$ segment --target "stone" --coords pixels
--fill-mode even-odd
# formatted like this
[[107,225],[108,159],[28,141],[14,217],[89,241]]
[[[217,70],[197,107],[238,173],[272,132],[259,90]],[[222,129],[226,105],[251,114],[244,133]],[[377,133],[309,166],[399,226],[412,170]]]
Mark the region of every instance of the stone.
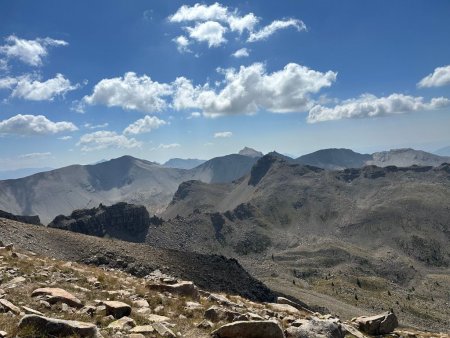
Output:
[[364,316],[359,317],[352,319],[358,326],[360,330],[364,332],[372,335],[376,335],[387,334],[393,331],[398,325],[398,320],[396,316],[393,312],[386,312],[381,314],[368,317]]
[[114,316],[114,318],[118,319],[125,316],[129,316],[131,313],[131,306],[123,302],[117,301],[104,301],[102,302],[106,307],[106,315],[110,315]]
[[73,295],[65,290],[60,288],[40,288],[33,291],[31,296],[34,297],[41,295],[44,295],[48,297],[47,301],[52,304],[59,302],[63,303],[76,308],[82,308],[83,306],[82,302],[77,298]]
[[145,334],[154,333],[155,331],[155,330],[152,325],[138,325],[140,326],[136,326],[129,331],[132,333],[136,333],[136,334],[140,333],[141,334]]
[[128,335],[125,337],[132,338],[144,338],[146,337],[142,334],[138,333],[132,333]]
[[93,324],[76,321],[56,319],[35,315],[26,315],[22,317],[18,325],[19,329],[31,328],[43,335],[49,336],[66,337],[70,337],[74,335],[81,337],[86,337],[90,338],[99,337],[97,327]]
[[6,331],[0,331],[0,338],[6,338],[8,334]]
[[291,305],[287,304],[269,303],[266,305],[272,310],[278,312],[282,312],[287,313],[293,315],[297,315],[301,313],[299,310]]
[[325,338],[344,338],[346,331],[342,328],[341,324],[338,320],[326,319],[321,319],[314,317],[310,320],[304,319],[300,319],[295,322],[297,326],[293,326],[289,327],[286,331],[286,338],[302,338],[306,337]]
[[207,309],[204,313],[204,318],[211,321],[215,323],[220,321],[223,320],[230,322],[234,320],[234,318],[240,315],[240,313],[221,308],[217,306],[211,306],[211,307]]
[[15,314],[18,315],[21,313],[20,309],[9,301],[5,299],[0,299],[0,313],[2,308],[4,311],[2,312],[7,312],[10,311]]
[[43,316],[44,314],[39,311],[33,309],[25,306],[22,306],[22,308],[26,314],[33,314]]
[[158,322],[160,323],[156,323],[152,324],[153,327],[160,336],[167,338],[176,338],[176,336],[173,332],[173,331],[168,328],[167,326],[162,323]]
[[308,312],[306,313],[312,314],[313,312],[306,308],[306,306],[290,300],[284,297],[277,297],[277,303],[280,304],[287,304],[292,306],[301,311]]
[[268,338],[285,338],[283,331],[277,322],[273,321],[237,321],[223,326],[213,331],[211,334],[214,338],[261,338],[261,337]]
[[208,300],[211,301],[215,302],[221,305],[228,306],[235,306],[238,305],[234,303],[229,300],[224,296],[220,294],[212,293],[208,295]]
[[150,306],[147,300],[143,299],[141,299],[133,301],[133,305],[138,308],[145,308]]
[[112,322],[108,325],[108,328],[115,330],[126,331],[128,331],[135,327],[136,325],[135,321],[132,318],[125,316]]
[[206,329],[210,329],[214,327],[214,324],[212,322],[205,319],[206,320],[204,320],[197,325],[198,328]]
[[150,323],[162,322],[166,322],[170,321],[170,318],[168,317],[154,314],[150,314],[147,318]]
[[165,284],[151,283],[146,286],[151,290],[161,292],[167,292],[183,296],[190,297],[194,299],[199,299],[199,293],[197,288],[192,281],[184,281],[174,284]]

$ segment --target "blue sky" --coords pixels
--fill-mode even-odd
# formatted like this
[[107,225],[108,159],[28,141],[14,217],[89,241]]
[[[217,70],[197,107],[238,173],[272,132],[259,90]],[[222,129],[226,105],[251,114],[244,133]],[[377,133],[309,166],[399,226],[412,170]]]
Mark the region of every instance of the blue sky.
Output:
[[246,145],[265,152],[273,150],[297,156],[320,148],[345,147],[364,153],[407,146],[432,151],[450,144],[450,1],[334,1],[230,1],[214,2],[166,1],[92,1],[88,2],[44,1],[15,1],[0,2],[0,165],[3,170],[46,166],[57,167],[74,163],[90,163],[127,154],[159,162],[175,157],[206,158],[236,152]]

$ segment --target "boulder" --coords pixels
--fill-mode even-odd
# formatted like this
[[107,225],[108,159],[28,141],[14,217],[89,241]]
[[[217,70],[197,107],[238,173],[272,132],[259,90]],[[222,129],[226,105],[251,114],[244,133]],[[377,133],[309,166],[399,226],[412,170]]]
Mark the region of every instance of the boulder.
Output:
[[162,323],[158,322],[160,323],[156,323],[152,324],[153,327],[160,336],[167,338],[176,338],[176,336],[173,332],[173,331],[168,328],[167,326]]
[[305,304],[300,304],[296,302],[290,300],[284,297],[277,297],[277,303],[280,304],[287,304],[294,307],[299,310],[302,311],[312,314],[313,312],[307,308]]
[[59,302],[64,303],[72,307],[80,308],[84,307],[81,301],[73,295],[63,289],[59,288],[40,288],[33,291],[31,296],[34,297],[42,295],[48,296],[47,301],[51,304],[57,303]]
[[7,300],[5,299],[0,299],[0,312],[9,312],[9,311],[17,315],[18,315],[21,313],[20,308],[19,308]]
[[140,334],[145,334],[154,333],[155,331],[152,325],[138,325],[140,326],[136,326],[130,330],[131,333]]
[[148,319],[150,323],[161,322],[166,322],[170,321],[170,318],[168,317],[155,314],[151,314],[146,318]]
[[79,337],[99,337],[97,327],[93,324],[76,321],[56,319],[35,315],[26,315],[20,319],[19,326],[18,324],[19,329],[31,329],[45,336],[70,337],[75,335]]
[[304,338],[308,337],[321,338],[345,338],[345,331],[342,327],[340,322],[336,319],[321,319],[313,317],[313,318],[309,320],[305,319],[300,319],[295,322],[297,326],[293,326],[289,327],[286,331],[286,338]]
[[277,322],[273,321],[238,321],[233,323],[227,324],[215,330],[210,334],[215,338],[262,338],[260,337],[269,338],[285,338],[283,331]]
[[124,316],[119,319],[112,322],[107,327],[114,330],[127,331],[131,329],[137,325],[133,319],[126,316]]
[[162,292],[167,292],[193,298],[194,299],[199,299],[199,293],[197,288],[192,281],[182,281],[175,284],[167,284],[151,283],[146,286],[151,290]]
[[277,312],[282,312],[293,315],[297,315],[301,313],[299,310],[291,305],[287,304],[269,303],[267,305],[269,309],[270,309]]
[[125,316],[129,316],[131,313],[131,306],[123,302],[117,301],[103,301],[102,304],[105,305],[106,309],[106,315],[111,315],[115,317],[113,318],[119,319]]
[[360,330],[366,333],[373,335],[387,334],[393,331],[398,325],[398,320],[395,314],[391,312],[386,312],[381,314],[368,317],[367,316],[363,316],[352,319],[358,326]]
[[215,323],[223,320],[229,322],[233,321],[235,317],[240,315],[240,313],[221,308],[217,306],[211,306],[211,307],[207,309],[204,313],[204,318],[211,321]]

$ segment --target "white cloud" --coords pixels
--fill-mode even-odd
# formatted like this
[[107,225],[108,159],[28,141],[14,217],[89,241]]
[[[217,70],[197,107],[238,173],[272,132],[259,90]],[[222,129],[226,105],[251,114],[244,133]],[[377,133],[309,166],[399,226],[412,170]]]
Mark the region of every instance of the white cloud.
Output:
[[104,79],[95,85],[93,92],[90,96],[84,96],[83,101],[91,105],[100,104],[110,107],[120,107],[126,110],[136,110],[144,112],[157,112],[163,110],[167,106],[164,97],[171,94],[171,89],[170,85],[156,82],[151,80],[151,78],[145,75],[139,77],[133,72],[127,72],[123,77],[119,77],[108,79]]
[[13,89],[17,84],[20,78],[12,77],[7,76],[9,77],[0,78],[0,89]]
[[117,134],[116,132],[108,131],[97,131],[97,132],[86,134],[82,136],[76,146],[80,146],[82,151],[90,151],[111,148],[131,149],[132,148],[140,147],[142,143],[133,138],[127,138],[126,136]]
[[428,102],[424,102],[423,97],[416,97],[394,93],[387,97],[379,97],[369,94],[361,95],[359,98],[347,100],[336,106],[331,108],[318,105],[314,106],[309,112],[307,122],[312,123],[349,118],[364,118],[409,113],[417,111],[423,111],[439,109],[450,105],[450,100],[442,97],[432,99]]
[[306,25],[301,20],[295,19],[289,19],[287,20],[275,20],[270,24],[264,27],[260,31],[253,32],[249,35],[248,42],[253,42],[267,39],[270,36],[279,30],[288,28],[293,27],[297,29],[297,31],[301,31],[306,30]]
[[233,133],[229,131],[226,131],[222,132],[218,132],[214,133],[214,138],[230,138],[233,134]]
[[188,47],[190,43],[188,39],[185,36],[181,35],[172,40],[177,44],[177,48],[180,53],[189,52],[191,52],[189,48]]
[[64,95],[68,92],[76,89],[80,86],[78,84],[74,85],[71,84],[70,80],[66,79],[63,75],[58,73],[55,78],[52,78],[42,82],[36,79],[33,79],[31,75],[16,78],[16,83],[12,84],[12,78],[9,78],[11,84],[14,88],[11,94],[11,97],[16,97],[36,101],[53,100],[57,96]]
[[246,48],[242,48],[238,50],[231,55],[236,58],[248,57],[249,55],[249,50]]
[[72,136],[63,136],[58,138],[60,140],[66,141],[72,139]]
[[133,135],[145,133],[149,132],[152,130],[157,129],[161,126],[162,126],[168,123],[167,122],[163,120],[159,119],[155,116],[150,116],[147,115],[143,118],[138,120],[131,124],[124,130],[124,134],[133,134]]
[[426,87],[438,87],[448,85],[450,84],[450,65],[446,66],[440,67],[437,67],[434,71],[434,72],[428,75],[421,80],[417,85],[417,86],[421,88]]
[[282,70],[267,74],[264,64],[256,63],[247,67],[241,66],[239,70],[231,69],[223,71],[225,76],[225,87],[217,93],[207,85],[201,86],[194,86],[191,81],[185,78],[178,78],[174,83],[175,91],[173,99],[173,106],[177,109],[201,109],[205,116],[213,117],[226,114],[253,114],[261,110],[266,110],[277,113],[292,112],[301,112],[309,109],[313,102],[309,95],[319,92],[322,88],[329,87],[335,81],[337,73],[330,71],[324,73],[293,63],[287,64]]
[[62,132],[74,131],[79,129],[72,123],[64,121],[60,122],[53,122],[49,120],[43,115],[23,115],[19,114],[6,120],[0,121],[0,134],[4,133],[5,134],[30,135],[39,135],[54,134]]
[[201,117],[201,113],[199,112],[192,112],[189,117],[186,118],[189,119],[197,118]]
[[45,159],[50,157],[51,156],[51,152],[34,152],[36,153],[31,153],[27,154],[19,155],[19,158],[24,159]]
[[21,39],[14,35],[12,35],[6,38],[6,44],[1,46],[0,47],[0,54],[5,55],[7,59],[11,59],[16,58],[25,63],[32,66],[40,66],[44,57],[48,56],[48,47],[57,46],[66,46],[69,44],[65,41],[52,39],[48,37],[46,38],[39,38],[32,40]]
[[96,124],[96,125],[89,123],[85,123],[84,126],[85,128],[92,129],[99,129],[106,128],[109,124],[110,123],[106,122],[102,124]]
[[193,6],[184,5],[179,8],[176,13],[169,17],[169,21],[173,22],[198,21],[207,21],[211,20],[222,21],[226,21],[228,17],[228,9],[217,2],[209,6],[197,3]]
[[193,27],[188,27],[186,28],[189,33],[190,37],[200,42],[207,42],[209,47],[215,47],[219,46],[227,41],[223,36],[227,30],[227,28],[223,26],[219,23],[214,21],[207,21],[202,23],[198,23]]
[[174,143],[170,144],[160,144],[157,148],[153,148],[152,150],[159,149],[171,149],[180,147],[181,145],[177,143]]
[[258,24],[259,20],[253,13],[250,13],[242,17],[237,16],[233,15],[228,18],[228,21],[231,31],[236,31],[240,33],[238,34],[242,34],[244,30],[246,30],[250,32],[252,32],[254,28],[254,26]]
[[8,64],[6,59],[0,59],[0,69],[1,71],[5,71],[8,70]]

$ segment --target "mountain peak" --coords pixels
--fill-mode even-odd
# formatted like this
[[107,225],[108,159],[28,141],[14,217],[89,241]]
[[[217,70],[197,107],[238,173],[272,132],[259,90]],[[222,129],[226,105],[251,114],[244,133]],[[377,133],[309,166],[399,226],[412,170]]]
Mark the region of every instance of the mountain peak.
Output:
[[237,153],[240,155],[247,156],[257,158],[257,157],[261,157],[264,155],[263,153],[252,148],[246,147],[245,147]]

